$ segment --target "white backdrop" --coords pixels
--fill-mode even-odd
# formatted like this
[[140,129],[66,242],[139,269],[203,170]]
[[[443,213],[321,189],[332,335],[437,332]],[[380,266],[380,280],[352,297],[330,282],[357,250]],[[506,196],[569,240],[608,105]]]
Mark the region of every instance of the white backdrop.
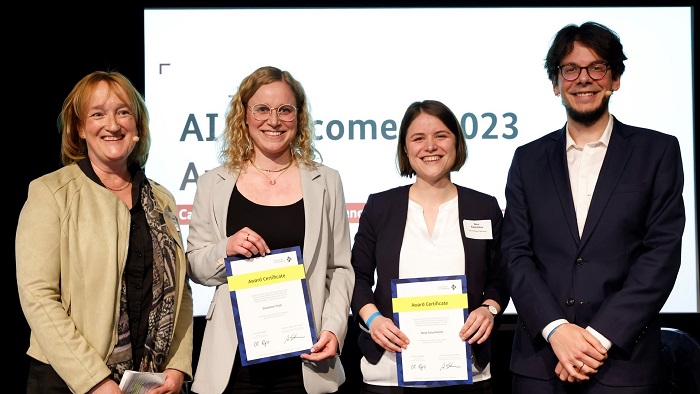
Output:
[[[145,9],[145,95],[151,117],[152,147],[147,167],[148,176],[169,188],[177,198],[185,240],[198,176],[219,165],[217,136],[222,133],[228,102],[242,79],[260,66],[272,65],[288,71],[305,86],[316,122],[317,145],[325,164],[341,171],[350,216],[352,237],[357,229],[357,220],[368,194],[413,181],[399,176],[395,164],[396,133],[406,107],[415,100],[434,99],[444,102],[464,121],[468,150],[467,164],[452,178],[456,183],[494,195],[505,209],[504,186],[514,148],[565,125],[565,112],[545,74],[544,59],[554,34],[566,24],[594,20],[618,32],[628,59],[619,90],[611,98],[610,111],[623,122],[673,134],[680,140],[685,168],[684,195],[688,220],[683,238],[683,261],[676,285],[662,312],[698,312],[698,268],[693,133],[692,11],[690,7],[612,8],[447,8]],[[214,289],[194,285],[195,315],[205,315]],[[511,305],[505,312],[516,312]]]

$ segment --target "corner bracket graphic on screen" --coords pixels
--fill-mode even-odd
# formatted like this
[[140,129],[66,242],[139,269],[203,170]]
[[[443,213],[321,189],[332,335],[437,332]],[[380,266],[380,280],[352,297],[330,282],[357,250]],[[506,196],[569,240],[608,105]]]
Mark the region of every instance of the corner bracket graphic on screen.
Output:
[[[454,182],[495,196],[506,210],[504,193],[506,177],[515,148],[565,125],[565,111],[544,71],[544,59],[554,34],[567,23],[599,22],[618,32],[628,58],[620,87],[610,99],[610,112],[623,122],[675,135],[680,140],[685,174],[684,197],[687,221],[683,236],[682,265],[676,284],[662,311],[672,313],[698,312],[698,267],[694,156],[692,83],[658,83],[659,73],[670,74],[675,81],[693,81],[692,7],[518,8],[371,8],[203,9],[153,8],[144,10],[145,65],[145,95],[151,118],[152,146],[147,168],[148,176],[168,187],[175,195],[185,240],[198,176],[220,164],[218,136],[222,133],[229,100],[244,77],[260,66],[272,65],[291,72],[303,84],[309,98],[316,131],[316,144],[324,163],[341,171],[353,238],[368,194],[413,181],[399,176],[395,160],[396,139],[403,111],[412,101],[434,99],[444,102],[456,113],[463,127],[468,149],[467,164],[451,177]],[[196,316],[206,314],[214,289],[193,284]],[[293,32],[289,30],[288,20],[295,20]],[[255,25],[265,19],[265,30]],[[515,313],[511,303],[506,313]]]

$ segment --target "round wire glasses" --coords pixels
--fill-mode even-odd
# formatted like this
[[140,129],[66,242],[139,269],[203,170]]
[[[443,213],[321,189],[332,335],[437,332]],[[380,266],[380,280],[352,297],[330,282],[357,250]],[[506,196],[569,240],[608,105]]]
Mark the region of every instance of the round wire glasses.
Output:
[[282,121],[291,121],[295,119],[297,113],[297,109],[294,105],[288,104],[284,104],[277,107],[271,107],[266,104],[257,104],[248,107],[251,111],[254,118],[259,121],[265,121],[269,119],[274,109],[277,115],[278,119]]

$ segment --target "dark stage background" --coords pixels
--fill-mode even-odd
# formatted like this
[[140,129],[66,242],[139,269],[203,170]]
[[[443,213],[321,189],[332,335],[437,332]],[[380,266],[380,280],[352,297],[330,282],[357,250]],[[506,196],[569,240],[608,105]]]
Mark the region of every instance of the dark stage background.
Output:
[[[43,5],[28,2],[18,3],[12,10],[6,9],[3,27],[5,41],[9,48],[4,54],[6,119],[10,118],[10,125],[6,132],[14,143],[6,146],[8,172],[19,179],[10,183],[18,189],[10,195],[11,207],[10,232],[14,234],[19,213],[26,198],[27,186],[32,179],[60,168],[60,138],[56,124],[63,100],[78,80],[94,70],[116,69],[128,76],[140,91],[144,91],[143,7],[168,6],[202,6],[203,2],[169,1],[128,2],[66,2]],[[25,353],[29,342],[29,328],[20,309],[16,285],[10,288],[9,335],[11,378],[18,387],[25,387],[28,359]],[[494,359],[492,363],[493,384],[496,393],[510,392],[510,375],[507,368],[515,316],[507,315],[495,337]],[[348,373],[348,380],[343,388],[345,392],[355,392],[361,380],[359,373],[359,355],[353,335],[357,333],[356,325],[352,324],[342,357]],[[678,328],[700,339],[700,314],[661,314],[664,326]],[[204,326],[204,317],[195,317],[195,362]],[[7,250],[14,256],[14,236],[2,238]],[[401,5],[458,6],[457,1],[427,4],[405,3]],[[379,6],[383,4],[356,2],[343,4],[332,2],[338,6]],[[516,1],[481,3],[485,6],[517,6]],[[251,6],[229,2],[210,2],[208,6]],[[593,1],[590,6],[609,6],[614,4]],[[321,4],[306,2],[306,6],[329,6],[328,2]],[[293,5],[276,2],[265,6],[288,6]],[[15,266],[12,262],[10,277],[15,278]],[[244,38],[231,37],[232,44]],[[544,1],[541,5],[563,5]],[[674,2],[666,2],[658,5],[671,6]],[[683,2],[676,5],[693,5],[692,2]],[[640,1],[638,5],[655,5]],[[698,142],[696,138],[695,145],[698,152]]]

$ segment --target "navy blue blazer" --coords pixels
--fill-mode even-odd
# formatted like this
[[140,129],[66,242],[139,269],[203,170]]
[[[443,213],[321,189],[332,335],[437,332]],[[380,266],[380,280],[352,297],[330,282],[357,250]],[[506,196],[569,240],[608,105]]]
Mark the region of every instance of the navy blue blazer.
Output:
[[543,327],[557,319],[565,319],[584,328],[589,325],[613,343],[608,359],[592,379],[611,386],[652,384],[659,381],[662,369],[659,313],[673,288],[681,263],[681,239],[685,223],[685,210],[682,196],[684,177],[678,140],[673,136],[651,130],[626,125],[615,119],[605,158],[595,187],[583,232],[580,238],[567,168],[565,127],[516,149],[506,184],[506,207],[501,245],[512,299],[518,313],[510,366],[513,373],[541,379],[555,379],[556,356],[541,334]]
[[[368,303],[375,304],[383,316],[391,318],[393,314],[391,298],[391,280],[399,277],[399,259],[407,217],[410,184],[370,195],[360,217],[358,230],[355,236],[352,252],[352,262],[356,278],[351,307],[355,320],[364,327],[364,323],[359,316],[359,310]],[[492,299],[500,304],[501,310],[505,309],[509,301],[505,275],[501,269],[500,251],[499,246],[503,213],[495,197],[457,185],[458,195],[458,207],[460,226],[465,255],[468,298],[468,306],[470,311],[480,306],[485,299]],[[462,220],[491,220],[493,239],[485,240],[466,238]],[[375,343],[365,330],[360,330],[358,341],[359,347],[366,359],[373,364],[377,364],[385,349]],[[478,364],[483,367],[490,359],[490,339],[480,345],[473,345],[474,354]],[[371,290],[375,283],[375,268],[377,277],[376,289]]]

